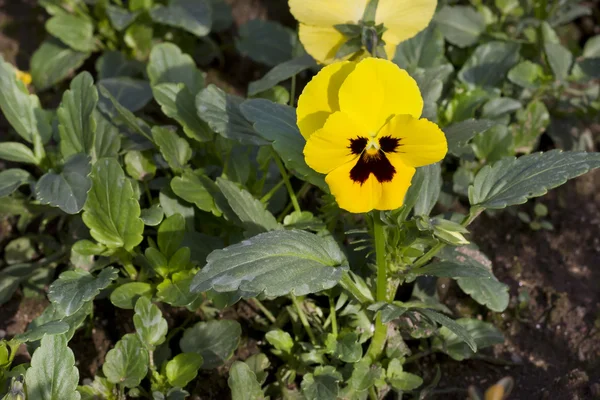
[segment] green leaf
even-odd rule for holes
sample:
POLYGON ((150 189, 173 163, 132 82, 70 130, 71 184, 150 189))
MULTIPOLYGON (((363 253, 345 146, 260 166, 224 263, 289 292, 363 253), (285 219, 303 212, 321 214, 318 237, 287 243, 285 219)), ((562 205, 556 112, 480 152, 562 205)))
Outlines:
POLYGON ((176 177, 171 180, 171 188, 176 195, 186 201, 194 204, 200 209, 207 212, 218 212, 216 208, 215 202, 209 185, 214 184, 208 177, 185 170, 182 176, 176 177))
POLYGON ((182 338, 180 341, 180 346, 184 353, 196 353, 201 355, 204 361, 202 369, 211 369, 220 366, 231 357, 238 346, 241 334, 241 326, 237 321, 229 320, 213 320, 206 322, 199 322, 192 327, 185 330, 182 338))
POLYGON ((121 385, 128 388, 134 388, 140 385, 141 381, 146 375, 149 363, 148 352, 136 334, 125 334, 117 343, 114 348, 106 353, 105 362, 102 368, 104 374, 110 382, 121 385))
POLYGON ((215 250, 207 258, 207 264, 194 278, 190 287, 193 292, 200 292, 213 289, 219 292, 231 292, 237 290, 256 295, 263 292, 268 296, 276 297, 293 293, 298 296, 331 288, 340 280, 343 272, 348 267, 346 258, 333 238, 329 237, 321 237, 307 232, 292 230, 286 231, 279 230, 264 233, 221 250, 215 250))
POLYGON ((24 84, 16 78, 16 72, 14 68, 0 56, 0 108, 5 118, 20 136, 29 143, 35 143, 40 141, 45 144, 49 139, 52 133, 52 129, 48 119, 40 104, 38 97, 34 95, 30 95, 24 84))
POLYGON ((400 360, 396 359, 393 359, 388 366, 387 371, 387 376, 393 388, 398 390, 405 391, 409 391, 413 390, 417 388, 423 384, 423 379, 417 375, 413 374, 403 371, 403 369, 400 360))
POLYGON ((31 182, 33 178, 31 176, 27 171, 20 169, 8 169, 0 172, 0 198, 4 197, 9 195, 23 185, 31 182))
POLYGON ((457 282, 460 288, 480 304, 484 305, 493 311, 500 312, 504 311, 508 306, 510 298, 508 290, 508 286, 498 280, 492 273, 492 263, 487 256, 472 246, 465 246, 461 247, 447 247, 443 249, 439 256, 444 260, 460 265, 467 270, 471 270, 474 268, 480 269, 486 273, 491 277, 485 278, 469 277, 465 276, 457 278, 457 282))
POLYGON ((139 181, 149 181, 154 178, 156 171, 156 165, 155 165, 150 152, 142 152, 134 150, 126 153, 124 159, 125 169, 132 178, 139 181))
POLYGON ((239 38, 234 42, 237 49, 242 55, 247 56, 255 61, 272 67, 288 61, 292 58, 293 47, 296 41, 294 32, 290 29, 283 26, 279 23, 265 20, 253 19, 239 27, 239 38))
POLYGON ((193 271, 183 271, 181 272, 177 272, 172 275, 170 279, 164 279, 157 287, 157 295, 160 300, 175 307, 183 307, 188 305, 197 300, 200 294, 190 293, 190 286, 194 273, 193 271))
POLYGON ((144 227, 143 221, 139 218, 140 214, 140 207, 138 202, 135 198, 131 182, 126 177, 121 167, 116 159, 105 158, 98 161, 94 166, 92 176, 93 188, 88 194, 88 199, 84 206, 83 221, 90 229, 90 233, 92 237, 109 248, 123 248, 129 252, 143 240, 142 234, 144 227))
POLYGON ((190 138, 200 142, 204 142, 213 140, 214 134, 208 124, 199 117, 196 111, 195 100, 195 96, 183 84, 163 83, 152 87, 155 100, 161 105, 161 109, 168 117, 172 118, 181 124, 186 135, 190 138))
POLYGON ((342 375, 331 366, 320 367, 320 366, 315 369, 314 373, 309 373, 304 376, 301 384, 302 392, 307 400, 335 400, 338 398, 339 388, 339 383, 343 380, 342 375))
POLYGON ((274 230, 282 229, 282 227, 261 201, 254 198, 251 193, 243 189, 239 188, 237 184, 222 178, 217 178, 217 185, 227 200, 233 211, 239 218, 243 227, 248 234, 252 236, 261 233, 274 230))
POLYGON ((124 8, 110 4, 106 5, 106 13, 113 27, 118 31, 122 31, 130 25, 137 17, 141 13, 137 12, 129 12, 124 8))
POLYGON ((244 360, 244 363, 249 366, 250 369, 255 375, 260 385, 264 384, 268 375, 267 369, 271 366, 268 358, 264 353, 259 353, 251 356, 244 360))
POLYGON ((106 157, 117 157, 118 154, 121 147, 121 137, 118 128, 98 111, 94 111, 95 119, 97 123, 96 132, 96 137, 94 147, 95 160, 106 157))
POLYGON ((53 303, 67 316, 73 315, 87 302, 94 299, 100 292, 111 284, 118 277, 118 270, 112 267, 106 267, 95 277, 85 270, 79 269, 63 272, 52 284, 49 289, 48 296, 49 300, 53 303))
POLYGON ((288 79, 298 74, 303 71, 316 65, 315 61, 309 54, 304 54, 300 56, 280 64, 271 69, 268 73, 259 80, 251 82, 248 88, 248 95, 253 96, 272 88, 279 83, 288 79))
POLYGON ((212 130, 218 133, 225 138, 237 141, 243 144, 258 145, 268 144, 254 130, 250 124, 244 117, 240 111, 240 105, 244 99, 233 95, 228 94, 216 86, 211 84, 197 95, 196 100, 196 107, 198 115, 202 120, 206 121, 212 130))
POLYGON ((82 154, 74 154, 68 158, 60 173, 49 172, 42 176, 36 185, 35 191, 37 199, 43 204, 49 204, 60 209, 69 214, 76 214, 80 212, 85 204, 90 190, 92 186, 92 182, 89 176, 91 169, 90 160, 89 156, 82 154))
MULTIPOLYGON (((167 362, 165 370, 168 382, 173 386, 183 388, 197 376, 198 371, 202 365, 203 359, 201 355, 193 353, 180 353, 171 360, 167 362)), ((232 372, 230 368, 230 377, 232 372)))
POLYGON ((191 94, 196 95, 200 90, 204 88, 204 79, 200 70, 198 70, 194 61, 191 56, 182 52, 175 44, 169 43, 161 43, 153 47, 150 56, 149 62, 147 68, 148 76, 153 87, 164 83, 177 84, 181 83, 189 90, 191 94))
POLYGON ((435 262, 423 267, 412 270, 411 273, 422 275, 426 275, 440 277, 460 278, 465 277, 469 278, 492 279, 493 275, 486 269, 480 268, 471 264, 462 263, 458 263, 450 261, 438 261, 440 262, 435 262))
POLYGON ((569 50, 560 44, 557 34, 547 22, 542 22, 541 29, 543 41, 543 46, 547 61, 556 79, 561 81, 566 79, 569 73, 573 60, 573 56, 569 50))
POLYGON ((324 176, 316 172, 307 165, 304 159, 303 150, 306 142, 298 130, 296 123, 296 116, 295 109, 291 107, 274 103, 265 99, 251 99, 243 102, 240 107, 241 112, 245 118, 253 123, 255 131, 266 140, 272 142, 273 149, 277 152, 284 162, 287 168, 291 170, 294 174, 328 192, 328 187, 324 180, 324 176))
POLYGON ((405 306, 392 303, 378 302, 370 305, 367 309, 374 312, 381 312, 382 323, 386 323, 398 318, 408 311, 408 308, 405 306))
POLYGON ((414 190, 411 190, 412 184, 407 194, 407 198, 412 198, 411 204, 414 200, 414 215, 428 216, 431 212, 436 204, 440 194, 442 184, 441 167, 440 163, 437 163, 418 168, 417 169, 412 181, 417 183, 414 190))
POLYGON ((61 104, 57 111, 59 124, 60 142, 60 148, 62 156, 66 158, 74 154, 81 153, 92 155, 95 147, 96 122, 94 117, 94 113, 98 99, 98 93, 95 87, 92 76, 87 72, 82 72, 74 78, 70 85, 70 90, 65 91, 63 95, 61 104))
POLYGON ((71 75, 73 71, 79 68, 90 55, 90 52, 81 52, 73 50, 69 47, 57 40, 45 40, 40 47, 36 50, 31 59, 31 73, 34 85, 38 91, 47 89, 71 75))
POLYGON ((535 89, 541 86, 544 81, 545 75, 542 66, 529 60, 525 60, 513 67, 508 73, 508 79, 512 82, 524 88, 535 89))
POLYGON ((120 123, 126 126, 130 129, 144 137, 150 141, 152 141, 151 129, 143 120, 136 118, 134 114, 125 107, 120 104, 107 89, 100 85, 99 90, 103 97, 108 98, 113 107, 120 118, 120 123))
POLYGON ((402 68, 413 71, 417 68, 429 68, 437 66, 443 62, 444 56, 444 37, 441 32, 435 24, 430 24, 427 28, 419 33, 415 36, 407 40, 400 43, 396 50, 395 56, 393 61, 402 68))
POLYGON ((467 143, 475 136, 486 131, 498 123, 497 122, 483 119, 478 120, 472 119, 467 120, 455 123, 443 129, 447 139, 449 152, 457 156, 464 154, 469 151, 470 148, 467 143))
MULTIPOLYGON (((83 324, 88 315, 92 314, 93 307, 92 300, 80 308, 78 312, 68 317, 52 303, 46 308, 42 314, 31 322, 27 328, 31 331, 37 331, 37 328, 53 323, 59 322, 68 324, 68 329, 65 335, 68 342, 71 339, 75 333, 83 324)), ((34 339, 35 337, 30 338, 34 339)))
POLYGON ((135 22, 126 29, 125 34, 123 38, 126 45, 132 49, 133 54, 136 59, 144 60, 148 58, 153 43, 154 31, 153 26, 149 23, 151 22, 146 20, 144 21, 135 22))
POLYGON ((125 54, 119 51, 105 51, 98 59, 95 65, 97 72, 97 79, 100 80, 108 78, 121 77, 119 76, 133 77, 141 73, 144 68, 144 64, 139 61, 131 59, 125 54))
MULTIPOLYGON (((477 345, 478 349, 504 343, 504 338, 501 332, 492 324, 475 319, 465 318, 454 321, 459 325, 471 336, 477 345)), ((432 342, 432 348, 436 350, 447 354, 458 362, 472 357, 474 353, 457 335, 446 327, 443 327, 439 330, 438 335, 432 342)))
POLYGON ((540 137, 546 130, 550 124, 550 114, 543 101, 539 100, 534 100, 528 104, 526 108, 518 111, 516 117, 518 124, 513 125, 513 129, 514 145, 517 151, 527 153, 532 151, 537 143, 540 137))
POLYGON ((469 199, 472 206, 477 206, 489 209, 500 209, 510 206, 525 203, 529 198, 538 197, 546 193, 550 189, 560 186, 568 180, 583 174, 593 169, 600 167, 600 153, 572 152, 563 152, 558 149, 544 153, 538 153, 527 155, 517 158, 506 158, 494 164, 483 167, 476 176, 473 184, 469 189, 469 199))
POLYGON ((465 63, 458 74, 460 80, 470 85, 484 87, 495 87, 500 85, 505 78, 508 72, 519 60, 520 45, 517 43, 493 41, 478 46, 465 63))
POLYGON ((498 119, 508 115, 522 108, 522 104, 517 100, 513 99, 509 97, 499 97, 490 100, 486 102, 482 109, 482 117, 489 119, 498 119))
POLYGON ((587 58, 582 60, 578 62, 578 66, 580 67, 584 74, 585 74, 591 78, 600 79, 600 56, 595 58, 587 58))
POLYGON ((27 371, 26 375, 27 389, 27 398, 33 400, 79 400, 81 395, 76 391, 79 378, 79 374, 78 370, 75 366, 75 359, 73 353, 67 346, 67 341, 64 335, 54 335, 50 336, 44 336, 41 341, 41 345, 34 353, 31 360, 31 366, 27 371))
POLYGON ((485 20, 482 14, 478 13, 476 9, 470 6, 445 6, 434 15, 434 20, 448 42, 462 48, 470 46, 476 43, 479 39, 480 35, 484 32, 486 27, 485 20))
POLYGON ((93 35, 94 26, 90 20, 75 15, 64 13, 60 13, 49 19, 46 23, 46 31, 73 49, 82 52, 91 52, 95 50, 95 43, 93 35))
POLYGON ((21 143, 15 142, 0 142, 0 159, 16 162, 24 163, 28 163, 37 165, 40 161, 34 154, 32 150, 28 147, 21 143))
POLYGON ((153 294, 153 289, 151 284, 144 282, 130 282, 119 286, 111 293, 110 298, 111 303, 117 307, 125 309, 134 309, 137 300, 141 297, 151 298, 153 294))
POLYGON ((154 141, 157 145, 161 153, 171 168, 175 171, 180 171, 185 168, 192 155, 191 148, 186 140, 182 138, 174 131, 166 127, 156 126, 152 128, 152 136, 154 141))
POLYGON ((133 317, 134 326, 139 337, 143 344, 150 350, 154 350, 156 346, 162 344, 165 340, 168 329, 167 321, 163 318, 161 310, 146 297, 140 297, 135 304, 135 314, 133 317))
POLYGON ((16 335, 14 339, 22 343, 37 341, 42 339, 45 335, 49 336, 56 335, 61 335, 69 331, 70 327, 68 323, 61 321, 51 321, 44 324, 37 326, 32 327, 28 327, 27 331, 21 334, 16 335))
POLYGON ((474 339, 466 329, 455 321, 440 313, 427 309, 418 309, 418 312, 423 314, 431 320, 445 327, 454 334, 455 334, 458 339, 463 342, 466 343, 473 352, 477 352, 477 345, 474 339))
POLYGON ((164 213, 162 208, 159 204, 155 204, 150 207, 142 210, 141 211, 140 217, 146 226, 156 226, 160 224, 163 219, 164 213))
POLYGON ((169 259, 181 246, 185 233, 185 222, 184 217, 180 214, 173 214, 164 220, 159 227, 157 239, 159 250, 169 259))
POLYGON ((290 354, 294 344, 293 340, 290 334, 280 329, 276 329, 270 331, 265 334, 265 339, 273 346, 278 350, 284 353, 290 354))
POLYGON ((192 205, 183 201, 173 193, 170 187, 164 187, 159 194, 159 201, 166 218, 174 214, 181 214, 184 218, 186 222, 186 230, 190 231, 194 231, 194 223, 195 209, 192 205))
POLYGON ((222 0, 210 0, 211 7, 212 11, 212 32, 221 32, 226 30, 232 25, 233 21, 232 9, 231 6, 222 0))
POLYGON ((228 385, 231 390, 232 396, 232 400, 261 400, 266 398, 257 379, 256 374, 252 371, 248 365, 243 362, 235 361, 232 365, 229 371, 228 385))
MULTIPOLYGON (((152 93, 151 88, 147 81, 137 79, 133 79, 129 77, 116 77, 104 79, 98 82, 102 94, 106 97, 105 90, 113 96, 109 100, 116 109, 114 101, 118 102, 121 106, 133 113, 142 109, 152 98, 152 93)), ((110 115, 114 114, 110 109, 110 105, 105 99, 101 99, 100 109, 110 115)))
POLYGON ((362 347, 358 340, 359 338, 357 332, 351 332, 341 335, 337 339, 335 347, 334 354, 337 358, 344 362, 349 363, 355 363, 359 361, 362 357, 363 352, 362 347))
POLYGON ((211 14, 212 14, 210 4, 205 0, 170 0, 168 6, 159 6, 155 7, 150 10, 150 15, 153 20, 158 23, 183 29, 199 37, 206 36, 210 31, 212 23, 211 14))

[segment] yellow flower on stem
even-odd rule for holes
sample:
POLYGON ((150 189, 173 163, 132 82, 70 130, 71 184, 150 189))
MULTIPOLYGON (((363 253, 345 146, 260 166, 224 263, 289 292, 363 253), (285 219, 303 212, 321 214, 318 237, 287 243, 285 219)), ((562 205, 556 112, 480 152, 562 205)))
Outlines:
MULTIPOLYGON (((290 11, 299 22, 299 38, 306 51, 320 63, 327 64, 336 61, 338 52, 349 39, 348 32, 342 33, 341 25, 355 25, 364 28, 383 25, 381 40, 386 43, 384 47, 387 59, 393 59, 398 43, 411 38, 427 27, 432 18, 437 5, 437 0, 289 0, 290 11), (374 11, 374 15, 368 15, 374 11)), ((357 37, 359 44, 362 39, 357 31, 357 37)), ((348 58, 353 54, 347 54, 343 58, 348 58)))
POLYGON ((26 72, 21 71, 15 68, 16 74, 17 79, 21 80, 26 86, 31 84, 32 80, 32 78, 30 74, 26 72))
POLYGON ((359 62, 340 62, 324 67, 307 85, 299 98, 297 112, 297 123, 301 133, 307 141, 304 150, 305 160, 310 167, 320 173, 327 174, 326 181, 339 206, 348 211, 358 213, 373 210, 392 210, 401 206, 415 172, 415 168, 441 161, 447 152, 447 142, 444 134, 436 124, 420 117, 423 109, 423 100, 417 84, 408 74, 393 63, 384 59, 366 58, 359 62))

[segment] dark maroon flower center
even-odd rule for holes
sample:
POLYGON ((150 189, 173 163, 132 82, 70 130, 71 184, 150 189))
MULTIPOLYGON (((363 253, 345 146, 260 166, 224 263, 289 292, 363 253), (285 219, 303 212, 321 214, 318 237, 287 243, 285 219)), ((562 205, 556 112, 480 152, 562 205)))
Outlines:
POLYGON ((372 173, 380 183, 386 182, 390 182, 393 178, 396 172, 395 168, 387 158, 386 153, 395 153, 400 145, 400 139, 385 136, 378 139, 380 149, 375 152, 365 150, 369 141, 366 137, 358 137, 350 140, 349 148, 352 154, 359 155, 359 159, 354 167, 350 170, 350 177, 353 181, 361 184, 365 183, 372 173))

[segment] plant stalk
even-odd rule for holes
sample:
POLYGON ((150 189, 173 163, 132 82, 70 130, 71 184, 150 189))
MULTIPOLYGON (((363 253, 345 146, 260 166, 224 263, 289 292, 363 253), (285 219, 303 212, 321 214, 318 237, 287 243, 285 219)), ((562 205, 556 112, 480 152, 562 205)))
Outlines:
MULTIPOLYGON (((373 227, 376 253, 377 277, 376 298, 377 302, 387 302, 387 270, 384 225, 381 220, 379 212, 373 212, 373 227)), ((381 313, 378 313, 376 317, 374 334, 371 341, 367 354, 374 362, 382 355, 387 337, 387 325, 382 322, 381 313)))
POLYGON ((306 331, 312 344, 315 346, 317 345, 316 337, 315 336, 303 310, 302 311, 301 306, 298 301, 295 295, 291 294, 291 298, 295 308, 299 316, 300 320, 306 331))
POLYGON ((338 334, 338 330, 336 312, 335 303, 332 295, 330 295, 329 298, 330 312, 330 316, 332 328, 332 332, 337 338, 338 334))
POLYGON ((287 171, 284 166, 282 161, 278 154, 273 151, 275 161, 288 191, 291 201, 296 212, 302 212, 295 193, 291 185, 287 171))
POLYGON ((272 324, 276 324, 276 319, 273 315, 258 299, 255 298, 247 300, 250 302, 260 310, 272 324))

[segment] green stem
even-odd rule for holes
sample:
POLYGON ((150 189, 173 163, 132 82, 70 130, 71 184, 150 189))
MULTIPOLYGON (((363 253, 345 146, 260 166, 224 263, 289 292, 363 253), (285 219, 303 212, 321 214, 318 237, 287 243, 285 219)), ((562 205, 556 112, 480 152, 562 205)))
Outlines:
POLYGON ((258 299, 255 298, 247 300, 250 302, 254 305, 259 309, 260 309, 263 314, 267 317, 272 324, 276 324, 276 319, 273 315, 258 299))
POLYGON ((137 277, 138 273, 137 271, 131 262, 127 261, 123 263, 123 266, 125 270, 131 279, 135 281, 137 277))
POLYGON ((369 389, 369 399, 372 400, 376 400, 378 399, 376 391, 374 386, 371 386, 369 389))
POLYGON ((332 332, 337 338, 338 334, 338 330, 336 313, 335 304, 334 300, 333 295, 330 294, 329 298, 330 312, 330 316, 332 328, 332 332))
MULTIPOLYGON (((434 246, 426 253, 414 262, 411 269, 415 269, 419 268, 423 266, 428 262, 444 248, 447 247, 445 243, 440 242, 434 246)), ((462 227, 467 227, 471 223, 480 215, 483 209, 475 207, 473 207, 470 212, 461 223, 462 227)))
POLYGON ((289 105, 292 107, 294 107, 296 91, 296 75, 293 75, 291 79, 291 83, 290 98, 289 105))
POLYGON ((285 183, 284 179, 280 181, 259 200, 263 203, 267 203, 272 197, 285 183))
POLYGON ((366 296, 358 287, 354 282, 350 276, 348 272, 344 272, 341 279, 339 283, 342 288, 348 292, 358 301, 362 304, 367 304, 372 303, 373 299, 366 296))
POLYGON ((290 182, 288 173, 279 156, 274 152, 274 158, 286 187, 295 211, 298 212, 302 212, 299 204, 295 193, 290 182))
POLYGON ((151 207, 152 205, 152 196, 150 191, 149 186, 147 181, 143 181, 143 185, 145 193, 148 199, 148 207, 151 207))
MULTIPOLYGON (((384 225, 381 220, 379 212, 373 212, 373 227, 376 253, 377 277, 376 298, 377 302, 387 302, 387 272, 384 225)), ((382 322, 381 313, 378 312, 375 323, 375 331, 367 354, 374 362, 380 357, 383 351, 387 337, 387 325, 382 322)))
POLYGON ((308 321, 304 312, 301 308, 301 306, 297 299, 295 295, 291 294, 291 298, 295 308, 299 316, 300 320, 306 331, 312 344, 315 346, 317 345, 316 337, 315 336, 310 325, 309 325, 308 321))

